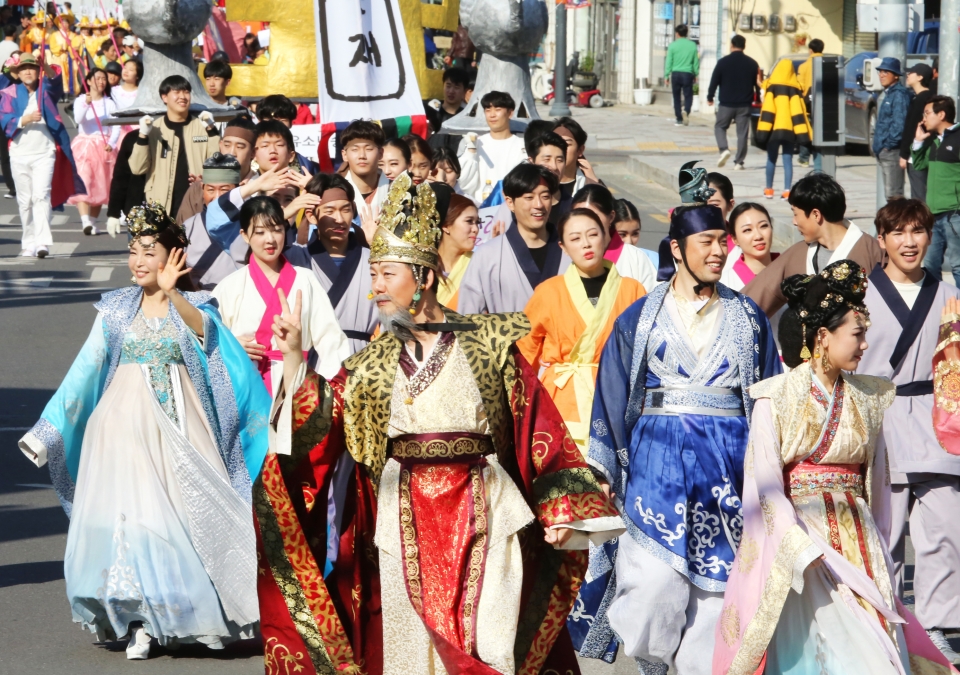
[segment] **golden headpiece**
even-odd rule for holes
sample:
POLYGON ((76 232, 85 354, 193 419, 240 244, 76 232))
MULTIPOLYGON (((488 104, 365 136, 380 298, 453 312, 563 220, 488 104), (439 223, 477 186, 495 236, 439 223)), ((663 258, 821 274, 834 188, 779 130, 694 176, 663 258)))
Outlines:
POLYGON ((392 184, 381 211, 380 223, 370 248, 370 262, 397 262, 424 266, 436 271, 440 265, 437 244, 440 234, 436 194, 428 182, 423 182, 413 190, 411 177, 404 171, 392 184))
POLYGON ((79 23, 79 27, 82 28, 90 28, 91 26, 90 19, 86 16, 82 16, 79 23))

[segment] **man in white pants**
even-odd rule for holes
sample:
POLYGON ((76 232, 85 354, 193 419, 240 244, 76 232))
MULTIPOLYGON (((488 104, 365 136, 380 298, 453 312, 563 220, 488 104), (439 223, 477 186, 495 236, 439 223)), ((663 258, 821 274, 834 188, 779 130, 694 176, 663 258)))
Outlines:
POLYGON ((40 92, 40 66, 33 54, 22 54, 14 68, 21 82, 0 91, 0 122, 11 140, 9 148, 12 174, 16 188, 18 204, 23 230, 21 256, 42 258, 48 255, 53 240, 50 228, 51 210, 51 193, 59 131, 67 137, 56 109, 56 102, 62 93, 62 80, 57 72, 44 63, 45 82, 40 92))

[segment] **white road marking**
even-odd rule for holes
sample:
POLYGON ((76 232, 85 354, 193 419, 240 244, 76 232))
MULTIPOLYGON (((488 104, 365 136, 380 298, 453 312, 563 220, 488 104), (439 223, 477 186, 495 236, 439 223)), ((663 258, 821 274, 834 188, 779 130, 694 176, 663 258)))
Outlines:
POLYGON ((50 256, 57 257, 70 257, 79 246, 79 242, 63 242, 61 243, 55 243, 50 246, 49 249, 50 256))
POLYGON ((52 225, 64 225, 70 222, 70 216, 62 214, 58 214, 53 216, 51 222, 52 225))
POLYGON ((0 280, 0 287, 5 286, 22 287, 45 288, 49 287, 54 277, 34 277, 32 278, 10 279, 0 280))
POLYGON ((19 219, 19 215, 14 215, 6 214, 4 215, 0 215, 0 224, 8 225, 12 225, 16 219, 16 224, 19 225, 20 223, 19 219))
POLYGON ((86 263, 87 266, 98 267, 105 266, 118 267, 128 267, 128 260, 126 256, 122 258, 89 260, 86 263))
POLYGON ((110 280, 113 269, 112 267, 98 267, 100 266, 94 268, 91 272, 89 280, 91 282, 106 282, 110 280))
POLYGON ((17 258, 0 259, 0 266, 32 266, 36 264, 37 260, 36 258, 20 257, 15 257, 17 258))

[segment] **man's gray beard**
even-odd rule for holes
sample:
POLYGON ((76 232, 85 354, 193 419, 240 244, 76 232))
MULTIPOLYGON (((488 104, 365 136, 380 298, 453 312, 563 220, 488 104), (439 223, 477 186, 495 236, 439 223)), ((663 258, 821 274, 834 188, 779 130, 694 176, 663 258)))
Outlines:
POLYGON ((388 313, 381 309, 379 311, 381 326, 382 330, 393 334, 404 342, 410 342, 416 340, 413 333, 416 328, 416 324, 412 315, 407 311, 397 307, 394 312, 388 313))

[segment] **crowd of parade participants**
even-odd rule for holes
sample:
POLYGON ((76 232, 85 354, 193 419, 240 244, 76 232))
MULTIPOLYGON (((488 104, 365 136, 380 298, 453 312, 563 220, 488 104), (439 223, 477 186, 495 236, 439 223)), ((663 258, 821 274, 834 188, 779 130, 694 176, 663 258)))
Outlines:
MULTIPOLYGON (((296 151, 291 126, 305 110, 278 94, 225 121, 191 111, 192 86, 183 76, 166 77, 158 90, 167 112, 123 125, 107 124, 116 112, 131 108, 143 70, 121 24, 99 43, 83 18, 78 33, 57 30, 68 18, 38 14, 6 61, 0 113, 24 234, 21 256, 49 254, 51 208, 76 204, 85 234, 96 235, 103 206, 108 234, 128 240, 131 285, 102 295, 87 341, 36 425, 19 442, 24 454, 49 474, 70 521, 65 556, 66 591, 73 618, 102 641, 127 641, 126 658, 141 659, 194 642, 217 650, 238 639, 260 639, 266 673, 578 673, 578 659, 634 658, 641 674, 812 673, 862 675, 954 672, 947 634, 960 626, 960 417, 960 292, 923 264, 935 219, 921 200, 893 199, 868 223, 847 220, 844 189, 829 175, 811 171, 788 190, 792 221, 774 219, 763 204, 737 201, 728 177, 685 165, 667 236, 647 249, 638 206, 616 197, 584 154, 588 135, 573 117, 531 122, 523 136, 510 133, 514 99, 493 91, 480 100, 489 133, 386 136, 382 124, 357 119, 338 134, 334 173, 296 151), (81 76, 52 46, 60 37, 77 56, 94 53, 81 76), (71 141, 56 106, 70 96, 78 132, 71 141), (797 231, 793 246, 774 252, 774 229, 797 231), (911 576, 906 561, 908 525, 915 559, 911 576)), ((455 67, 445 73, 445 96, 432 123, 455 115, 472 85, 455 67)), ((204 72, 209 95, 224 102, 230 64, 211 60, 204 72)))

